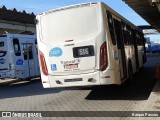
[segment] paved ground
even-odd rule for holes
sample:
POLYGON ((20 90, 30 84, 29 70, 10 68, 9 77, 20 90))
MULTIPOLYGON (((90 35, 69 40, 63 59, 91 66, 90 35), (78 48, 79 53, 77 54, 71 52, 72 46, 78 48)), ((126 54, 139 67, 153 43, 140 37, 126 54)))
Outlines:
MULTIPOLYGON (((86 89, 74 88, 63 88, 45 89, 43 88, 40 80, 32 80, 31 82, 25 81, 9 84, 11 85, 0 86, 0 111, 143 111, 144 109, 148 111, 146 103, 150 100, 150 94, 156 82, 154 79, 155 74, 154 73, 156 63, 160 62, 160 56, 156 55, 148 55, 148 61, 145 65, 143 70, 136 74, 135 78, 136 78, 132 85, 130 87, 122 86, 106 86, 94 87, 86 89)), ((112 117, 107 119, 124 120, 140 119, 142 118, 134 117, 127 118, 119 117, 112 117)), ((82 118, 59 118, 60 119, 79 119, 93 119, 98 120, 99 118, 94 117, 92 118, 80 117, 82 118)), ((158 108, 160 108, 159 105, 154 105, 158 108)), ((69 114, 75 114, 73 112, 69 114)), ((94 112, 90 113, 94 115, 94 112)), ((45 118, 50 120, 51 118, 45 118)), ((157 103, 160 103, 158 100, 157 103)), ((107 118, 100 118, 103 119, 107 118)), ((160 93, 155 93, 158 94, 160 93)), ((57 118, 52 118, 53 119, 57 118)))

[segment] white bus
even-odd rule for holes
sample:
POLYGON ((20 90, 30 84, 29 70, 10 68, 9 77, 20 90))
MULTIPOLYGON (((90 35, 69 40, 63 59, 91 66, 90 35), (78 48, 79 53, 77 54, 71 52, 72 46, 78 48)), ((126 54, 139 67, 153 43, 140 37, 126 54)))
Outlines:
POLYGON ((12 78, 27 79, 34 78, 32 77, 40 76, 40 71, 39 67, 38 54, 36 47, 37 41, 36 39, 36 35, 31 35, 13 34, 2 34, 4 35, 0 35, 0 78, 12 78))
POLYGON ((112 84, 116 84, 120 85, 127 80, 132 80, 132 75, 136 72, 142 67, 146 60, 144 45, 144 40, 142 31, 120 15, 103 3, 99 2, 90 3, 68 6, 48 11, 36 16, 37 39, 39 50, 39 55, 42 83, 44 88, 59 87, 81 86, 104 85, 112 84))

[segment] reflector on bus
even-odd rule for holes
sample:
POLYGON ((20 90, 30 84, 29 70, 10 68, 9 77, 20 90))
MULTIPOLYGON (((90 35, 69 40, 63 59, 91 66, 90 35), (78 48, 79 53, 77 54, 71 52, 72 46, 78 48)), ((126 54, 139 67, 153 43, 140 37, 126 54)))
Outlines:
POLYGON ((44 55, 40 50, 39 52, 41 65, 41 68, 45 76, 46 75, 47 76, 48 75, 48 71, 47 66, 45 60, 44 55))

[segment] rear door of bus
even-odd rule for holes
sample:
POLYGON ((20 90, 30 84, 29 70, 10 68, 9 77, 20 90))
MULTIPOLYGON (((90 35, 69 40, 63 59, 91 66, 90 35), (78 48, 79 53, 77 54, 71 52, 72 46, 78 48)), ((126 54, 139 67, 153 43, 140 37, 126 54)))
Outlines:
POLYGON ((126 59, 124 47, 124 43, 122 33, 122 29, 121 22, 113 18, 115 30, 116 35, 115 33, 117 40, 117 45, 119 57, 119 61, 120 69, 121 80, 124 80, 127 76, 126 61, 126 59))
POLYGON ((15 62, 16 68, 15 66, 16 70, 16 77, 19 78, 26 78, 30 77, 35 76, 35 68, 34 63, 35 65, 34 60, 33 47, 33 43, 29 43, 26 41, 25 43, 25 39, 27 38, 18 38, 20 39, 14 38, 13 41, 15 56, 15 62))
POLYGON ((32 77, 36 75, 35 71, 36 73, 35 68, 35 62, 34 58, 35 60, 34 49, 33 48, 34 44, 32 43, 27 43, 29 42, 25 43, 20 44, 22 45, 22 49, 23 55, 22 56, 24 60, 25 68, 25 73, 28 77, 32 77))

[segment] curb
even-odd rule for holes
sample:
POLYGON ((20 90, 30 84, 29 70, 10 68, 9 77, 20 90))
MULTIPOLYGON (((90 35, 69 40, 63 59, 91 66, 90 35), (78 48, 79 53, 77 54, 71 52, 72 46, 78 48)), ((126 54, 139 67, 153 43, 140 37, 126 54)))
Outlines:
POLYGON ((6 85, 17 82, 21 81, 22 80, 15 79, 8 81, 4 82, 0 82, 0 86, 6 85))

